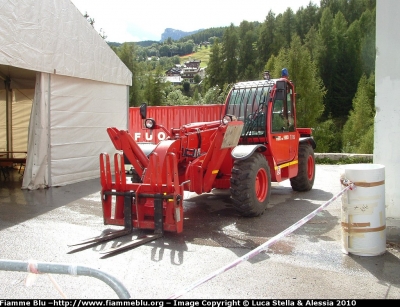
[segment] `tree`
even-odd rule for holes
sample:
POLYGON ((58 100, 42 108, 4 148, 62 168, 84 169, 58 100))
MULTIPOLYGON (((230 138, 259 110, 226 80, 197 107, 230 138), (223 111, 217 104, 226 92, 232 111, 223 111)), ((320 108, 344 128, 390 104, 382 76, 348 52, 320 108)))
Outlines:
POLYGON ((207 90, 219 84, 222 80, 222 66, 221 49, 220 44, 218 39, 217 38, 211 48, 210 56, 208 66, 206 70, 207 75, 206 78, 206 85, 205 89, 207 90))
POLYGON ((203 103, 201 95, 199 94, 198 87, 196 87, 194 91, 193 98, 193 103, 196 104, 201 104, 203 103))
POLYGON ((198 84, 199 83, 201 82, 201 78, 200 75, 196 74, 193 79, 194 83, 198 84))
MULTIPOLYGON (((349 56, 348 51, 353 42, 348 40, 347 35, 348 25, 343 14, 340 10, 334 17, 333 27, 333 33, 336 44, 336 53, 335 57, 337 65, 335 68, 335 73, 331 80, 330 96, 331 98, 331 113, 333 118, 346 118, 351 107, 351 102, 355 88, 351 90, 351 84, 349 81, 351 80, 356 68, 352 66, 351 59, 349 56)), ((359 76, 356 76, 358 81, 359 76)))
POLYGON ((129 90, 129 106, 139 106, 142 101, 142 97, 139 89, 140 87, 140 69, 135 59, 136 59, 135 46, 129 43, 123 43, 117 51, 117 54, 121 60, 132 73, 132 84, 129 90))
POLYGON ((172 57, 172 60, 173 64, 180 64, 180 57, 176 55, 172 57))
POLYGON ((343 151, 351 153, 373 154, 373 135, 375 111, 374 104, 375 91, 374 80, 374 75, 372 74, 368 79, 365 74, 361 77, 356 94, 353 100, 353 108, 350 112, 348 119, 343 128, 343 151))
POLYGON ((305 127, 315 127, 319 121, 324 109, 323 99, 326 92, 322 80, 318 74, 318 69, 316 64, 311 59, 311 55, 307 48, 301 44, 300 36, 294 34, 288 53, 288 66, 291 78, 295 79, 296 91, 299 95, 296 108, 297 120, 297 125, 305 127))
POLYGON ((365 11, 360 18, 360 28, 362 32, 361 49, 361 55, 364 73, 368 75, 375 71, 375 66, 376 48, 375 50, 376 42, 375 32, 376 26, 376 10, 375 7, 372 11, 368 10, 365 11))
POLYGON ((168 44, 166 44, 162 45, 159 49, 158 48, 159 54, 161 57, 165 57, 169 56, 171 48, 172 47, 168 44))
POLYGON ((316 152, 323 153, 330 153, 341 152, 342 145, 341 134, 342 136, 342 131, 338 129, 335 121, 331 118, 326 119, 328 120, 318 123, 316 127, 314 127, 313 136, 317 143, 316 152))
POLYGON ((332 26, 333 22, 333 16, 328 6, 323 12, 320 23, 319 30, 319 34, 321 38, 323 44, 325 48, 325 52, 320 55, 319 63, 318 63, 320 75, 327 90, 327 94, 324 99, 325 109, 325 118, 330 117, 328 116, 334 112, 334 108, 335 100, 334 102, 333 79, 336 72, 335 70, 338 64, 336 60, 337 52, 337 43, 335 39, 334 31, 332 26))
POLYGON ((256 54, 253 46, 256 41, 256 34, 254 31, 253 25, 247 21, 243 21, 239 27, 239 48, 238 55, 239 53, 238 72, 238 80, 252 80, 257 77, 257 73, 255 67, 256 54))
POLYGON ((190 40, 186 41, 183 45, 182 55, 183 54, 188 54, 192 53, 195 47, 195 45, 193 41, 194 40, 190 40))
POLYGON ((338 43, 337 60, 340 65, 337 67, 334 79, 333 88, 335 92, 335 100, 336 102, 334 106, 335 112, 332 113, 334 117, 346 120, 349 113, 352 107, 352 100, 356 92, 358 83, 362 74, 362 66, 360 54, 360 38, 362 35, 360 29, 360 24, 358 20, 354 21, 348 28, 347 23, 344 19, 344 15, 340 12, 335 15, 334 28, 336 39, 338 43))
POLYGON ((184 81, 183 84, 183 91, 188 94, 190 90, 190 83, 188 81, 184 81))
POLYGON ((190 98, 186 96, 184 96, 180 90, 176 89, 168 94, 166 101, 166 104, 169 105, 187 105, 192 104, 192 102, 190 98))
POLYGON ((326 49, 322 41, 321 37, 316 29, 316 27, 312 26, 307 33, 304 40, 304 45, 306 46, 309 51, 311 56, 311 60, 317 64, 317 67, 321 60, 322 56, 326 49))
POLYGON ((146 75, 146 81, 144 87, 144 99, 147 103, 150 106, 153 100, 152 94, 153 96, 154 79, 152 75, 151 74, 147 74, 149 75, 146 75))
POLYGON ((287 8, 285 12, 277 17, 277 37, 279 37, 280 44, 280 48, 284 47, 287 48, 289 47, 292 37, 296 32, 296 29, 295 16, 291 8, 287 8))
POLYGON ((310 2, 306 8, 300 7, 296 13, 295 16, 296 31, 299 36, 303 40, 310 29, 318 25, 318 9, 317 5, 310 2))
POLYGON ((159 106, 163 104, 164 98, 162 94, 163 94, 163 89, 165 84, 164 81, 164 73, 163 73, 161 65, 156 66, 156 70, 154 78, 153 92, 151 96, 151 105, 159 106))
POLYGON ((272 76, 280 76, 282 67, 286 67, 288 69, 290 79, 294 80, 296 87, 296 92, 299 96, 296 100, 296 109, 297 127, 316 127, 322 114, 324 109, 323 102, 323 98, 325 94, 325 89, 321 79, 318 74, 318 70, 316 64, 312 62, 310 53, 304 45, 301 45, 300 37, 298 35, 294 35, 289 49, 282 48, 277 57, 273 57, 267 63, 265 68, 271 72, 272 76))
POLYGON ((223 72, 222 79, 224 83, 235 83, 237 80, 237 72, 238 62, 237 58, 238 42, 238 38, 237 34, 236 29, 232 23, 225 31, 223 36, 222 57, 223 62, 224 60, 223 68, 223 72))
POLYGON ((219 90, 218 86, 214 86, 214 87, 208 89, 204 96, 204 103, 207 104, 216 104, 218 100, 219 94, 219 90))
POLYGON ((257 43, 258 58, 258 67, 257 65, 258 70, 262 70, 265 64, 275 52, 278 52, 279 48, 275 48, 275 14, 270 10, 264 22, 261 26, 260 32, 257 43))

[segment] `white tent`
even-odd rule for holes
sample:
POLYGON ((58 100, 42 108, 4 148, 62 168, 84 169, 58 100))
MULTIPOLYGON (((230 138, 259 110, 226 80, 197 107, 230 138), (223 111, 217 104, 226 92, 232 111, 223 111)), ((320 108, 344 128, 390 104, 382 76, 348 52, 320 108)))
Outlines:
POLYGON ((132 74, 108 45, 77 9, 70 0, 28 0, 22 1, 0 0, 0 152, 27 152, 26 166, 22 185, 23 189, 35 189, 63 185, 99 177, 99 154, 103 152, 114 153, 115 149, 106 131, 107 127, 114 126, 123 129, 128 129, 129 87, 132 81, 132 74))

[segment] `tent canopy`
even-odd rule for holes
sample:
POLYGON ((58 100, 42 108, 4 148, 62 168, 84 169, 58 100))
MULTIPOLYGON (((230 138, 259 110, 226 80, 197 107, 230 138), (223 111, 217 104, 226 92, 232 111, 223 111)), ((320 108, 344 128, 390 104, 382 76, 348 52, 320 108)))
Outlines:
MULTIPOLYGON (((0 112, 0 151, 27 151, 27 160, 22 187, 32 189, 66 184, 99 177, 98 155, 102 152, 113 154, 115 150, 106 132, 106 127, 113 126, 127 130, 129 87, 132 83, 132 74, 108 45, 77 9, 70 0, 33 0, 19 1, 5 0, 0 3, 0 112)), ((22 154, 13 154, 17 157, 22 154)))

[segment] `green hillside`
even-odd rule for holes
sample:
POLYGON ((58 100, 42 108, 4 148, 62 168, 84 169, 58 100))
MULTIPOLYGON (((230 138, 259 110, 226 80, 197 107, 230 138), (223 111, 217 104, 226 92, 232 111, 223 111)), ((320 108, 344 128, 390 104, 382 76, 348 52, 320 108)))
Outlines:
POLYGON ((210 54, 210 47, 208 47, 202 46, 197 49, 197 52, 183 56, 180 57, 180 63, 182 64, 187 61, 190 60, 201 60, 201 62, 200 67, 204 68, 205 67, 208 65, 210 54))

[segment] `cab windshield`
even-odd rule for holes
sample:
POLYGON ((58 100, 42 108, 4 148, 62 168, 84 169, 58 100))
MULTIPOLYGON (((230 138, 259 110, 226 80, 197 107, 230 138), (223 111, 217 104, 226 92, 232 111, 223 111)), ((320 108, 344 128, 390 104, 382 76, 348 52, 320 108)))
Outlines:
POLYGON ((265 136, 267 103, 273 84, 265 81, 258 81, 254 82, 245 82, 236 84, 230 95, 227 105, 226 113, 234 116, 245 123, 242 131, 242 136, 265 136))

